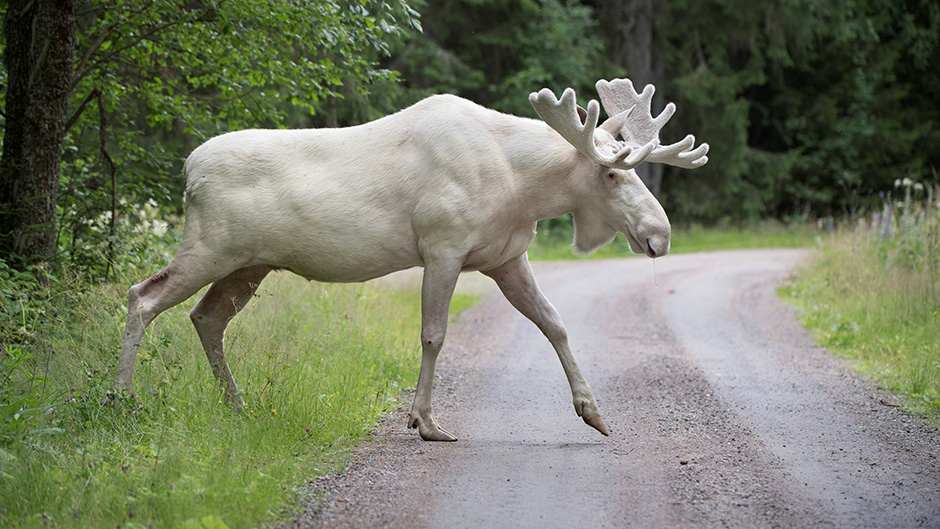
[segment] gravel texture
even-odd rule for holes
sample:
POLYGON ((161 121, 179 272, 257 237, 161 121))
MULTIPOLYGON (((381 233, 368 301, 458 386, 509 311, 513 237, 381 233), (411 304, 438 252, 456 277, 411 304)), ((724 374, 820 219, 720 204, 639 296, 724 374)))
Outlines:
MULTIPOLYGON (((310 484, 310 500, 291 528, 369 528, 776 527, 940 527, 940 432, 892 404, 895 399, 852 373, 845 364, 814 344, 773 290, 807 254, 798 250, 761 250, 671 256, 661 260, 634 259, 537 264, 536 272, 543 289, 565 318, 574 352, 593 390, 612 435, 606 439, 576 418, 561 368, 548 342, 497 293, 476 278, 463 281, 467 288, 490 293, 452 325, 439 365, 434 401, 437 420, 460 439, 450 444, 423 443, 406 425, 405 409, 390 415, 355 455, 344 474, 325 477, 310 484)), ((394 284, 413 282, 419 275, 412 271, 389 280, 394 284)))

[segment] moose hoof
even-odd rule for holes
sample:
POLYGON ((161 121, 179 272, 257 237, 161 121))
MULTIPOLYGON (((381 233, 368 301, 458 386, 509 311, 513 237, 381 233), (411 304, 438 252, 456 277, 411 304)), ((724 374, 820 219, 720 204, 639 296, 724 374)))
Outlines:
POLYGON ((590 393, 584 393, 576 392, 574 396, 573 402, 577 415, 581 417, 586 424, 592 427, 605 436, 609 436, 609 430, 599 414, 596 403, 590 393))
POLYGON ((417 428, 420 436, 424 441, 449 442, 455 442, 457 438, 439 426, 432 417, 424 418, 414 415, 410 415, 408 423, 408 427, 412 429, 417 428))
POLYGON ((594 415, 589 417, 584 415, 582 418, 585 423, 592 427, 605 436, 609 436, 609 430, 608 428, 600 416, 601 415, 594 415))

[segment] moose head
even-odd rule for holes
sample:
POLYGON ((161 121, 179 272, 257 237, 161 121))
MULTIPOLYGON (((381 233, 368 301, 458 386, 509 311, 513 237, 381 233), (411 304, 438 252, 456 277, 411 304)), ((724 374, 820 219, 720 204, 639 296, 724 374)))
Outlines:
POLYGON ((530 102, 543 121, 559 134, 578 151, 583 159, 572 178, 585 183, 579 209, 574 210, 575 246, 579 250, 587 253, 608 242, 619 232, 624 233, 632 250, 654 258, 667 254, 670 248, 671 226, 662 207, 638 176, 634 168, 642 162, 661 163, 689 169, 700 167, 707 162, 708 143, 704 143, 693 149, 695 137, 690 134, 680 141, 669 145, 660 145, 659 133, 677 109, 672 102, 655 118, 650 111, 655 87, 649 84, 639 94, 630 79, 598 80, 596 88, 609 118, 598 126, 600 106, 596 100, 591 100, 585 109, 577 105, 574 89, 566 89, 559 100, 548 88, 529 94, 530 102))

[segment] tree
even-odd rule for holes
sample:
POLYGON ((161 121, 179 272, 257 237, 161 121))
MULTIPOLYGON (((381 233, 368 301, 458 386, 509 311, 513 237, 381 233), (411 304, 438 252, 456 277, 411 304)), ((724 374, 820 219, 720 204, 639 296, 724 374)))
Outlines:
POLYGON ((6 13, 4 29, 6 37, 4 60, 7 73, 7 92, 5 100, 5 132, 0 168, 0 256, 19 268, 33 263, 52 259, 55 253, 56 209, 60 161, 65 130, 67 101, 72 87, 72 59, 75 37, 75 6, 73 0, 10 0, 6 13))
POLYGON ((438 92, 454 93, 499 110, 525 116, 535 116, 527 98, 530 91, 548 86, 559 92, 566 87, 574 87, 582 96, 593 91, 593 81, 604 74, 603 42, 597 31, 593 10, 579 2, 568 0, 521 1, 515 0, 445 0, 429 3, 422 13, 424 33, 412 37, 404 48, 395 54, 391 66, 400 71, 406 90, 403 95, 410 101, 438 92))
POLYGON ((803 213, 842 213, 854 209, 898 177, 932 178, 940 161, 940 70, 940 6, 933 0, 796 0, 780 3, 740 0, 602 1, 592 0, 356 0, 8 0, 5 10, 5 94, 4 139, 0 170, 0 260, 20 256, 17 267, 53 258, 101 273, 113 256, 144 260, 122 233, 142 203, 156 204, 163 214, 180 212, 183 180, 179 175, 182 159, 197 143, 224 131, 249 127, 342 126, 375 119, 433 93, 452 92, 505 112, 534 116, 525 96, 534 89, 575 87, 582 100, 593 95, 594 80, 628 75, 639 83, 658 85, 657 107, 672 99, 681 109, 662 133, 668 143, 687 130, 713 145, 709 164, 691 176, 669 168, 640 166, 640 174, 678 222, 738 221, 803 213), (424 33, 413 5, 421 9, 424 33))
MULTIPOLYGON (((662 85, 664 63, 661 56, 656 51, 661 44, 656 38, 657 28, 656 19, 658 14, 653 0, 630 0, 613 2, 599 2, 601 28, 606 38, 610 58, 616 67, 624 71, 617 77, 628 76, 634 83, 639 91, 647 84, 662 85)), ((635 169, 637 173, 654 195, 660 196, 663 172, 663 166, 659 164, 642 164, 635 169)), ((654 97, 654 111, 658 110, 656 106, 661 107, 662 96, 658 93, 654 97)))
POLYGON ((76 4, 46 0, 12 2, 7 11, 6 44, 9 73, 7 105, 15 111, 26 97, 49 126, 40 129, 59 139, 38 150, 36 139, 19 133, 32 125, 16 120, 19 111, 7 113, 4 138, 4 211, 20 212, 4 216, 5 233, 10 235, 0 247, 0 258, 9 259, 16 250, 26 262, 50 258, 57 246, 70 263, 102 270, 120 249, 117 218, 151 199, 167 209, 180 210, 183 180, 178 176, 182 159, 195 144, 219 133, 240 128, 307 125, 331 98, 367 93, 374 83, 395 80, 396 74, 376 64, 402 34, 418 27, 417 14, 405 1, 351 0, 346 1, 262 0, 76 0, 76 4), (26 49, 56 61, 40 61, 44 75, 24 75, 18 59, 26 49), (48 47, 30 48, 30 26, 48 47), (22 226, 36 226, 37 237, 24 239, 22 226), (43 217, 36 217, 30 204, 41 204, 43 217), (24 23, 23 13, 35 17, 37 24, 24 23), (42 184, 26 188, 20 183, 34 180, 42 184), (32 161, 25 163, 14 157, 18 152, 32 161), (24 89, 23 79, 30 79, 32 91, 24 89), (23 201, 25 188, 35 200, 23 201), (56 216, 63 224, 56 230, 56 216))

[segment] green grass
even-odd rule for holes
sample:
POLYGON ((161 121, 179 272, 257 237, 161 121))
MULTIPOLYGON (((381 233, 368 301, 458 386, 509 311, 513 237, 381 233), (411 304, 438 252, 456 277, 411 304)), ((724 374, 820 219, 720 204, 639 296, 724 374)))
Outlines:
MULTIPOLYGON (((755 248, 791 248, 811 246, 814 241, 816 232, 808 226, 789 226, 776 223, 766 222, 743 227, 706 227, 698 226, 674 227, 671 244, 671 253, 680 253, 755 248)), ((565 232, 549 235, 540 233, 529 249, 529 259, 534 260, 603 259, 627 257, 633 255, 623 235, 619 234, 613 242, 586 256, 575 253, 572 246, 570 234, 565 232)))
POLYGON ((940 307, 934 268, 915 265, 929 259, 936 260, 936 255, 922 255, 912 262, 903 241, 885 243, 866 233, 840 233, 827 239, 818 257, 781 290, 781 295, 799 308, 802 321, 813 333, 820 344, 849 360, 855 368, 884 387, 900 395, 909 410, 927 415, 930 420, 940 423, 940 307))
MULTIPOLYGON (((150 329, 141 348, 135 382, 137 398, 123 398, 108 406, 100 406, 113 374, 124 318, 125 286, 106 285, 80 294, 65 294, 45 314, 50 323, 35 331, 30 349, 11 347, 0 359, 0 527, 234 528, 259 526, 288 516, 297 503, 298 487, 307 480, 341 467, 350 448, 366 435, 382 415, 397 406, 401 389, 415 384, 419 362, 419 301, 416 292, 390 291, 368 285, 321 285, 281 272, 266 279, 257 298, 233 322, 227 334, 227 358, 244 393, 248 408, 239 415, 225 407, 187 314, 199 296, 161 316, 150 329)), ((453 303, 454 311, 469 307, 475 298, 458 294, 453 303)))

